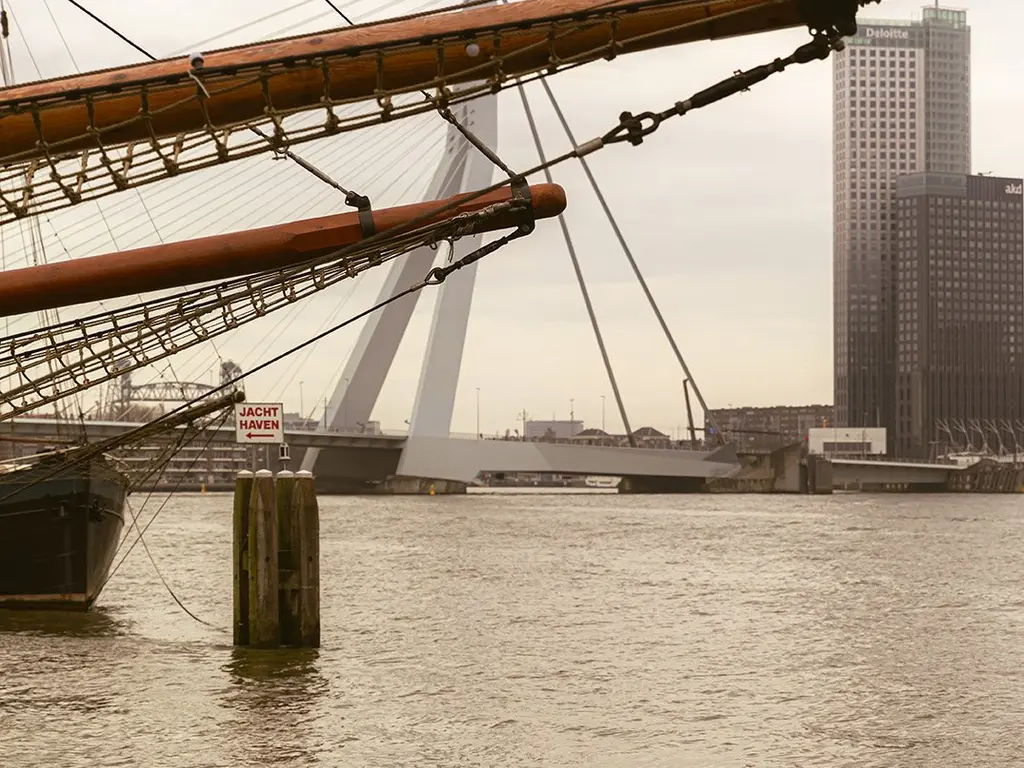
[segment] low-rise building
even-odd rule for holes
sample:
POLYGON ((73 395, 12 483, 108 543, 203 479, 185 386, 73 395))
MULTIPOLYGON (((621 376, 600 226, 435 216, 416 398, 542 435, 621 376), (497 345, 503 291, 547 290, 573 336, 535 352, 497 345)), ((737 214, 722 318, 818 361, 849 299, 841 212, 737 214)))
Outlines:
POLYGON ((810 429, 832 424, 834 410, 832 405, 814 405, 728 408, 711 410, 710 414, 726 438, 741 450, 768 449, 804 440, 810 429))
POLYGON ((584 430, 583 422, 579 420, 560 420, 540 421, 526 420, 525 425, 525 440, 539 440, 543 439, 554 440, 568 440, 584 430))
POLYGON ((854 427, 848 428, 826 427, 824 428, 813 428, 808 431, 807 438, 808 453, 822 455, 831 458, 853 458, 886 455, 887 428, 869 427, 854 427))

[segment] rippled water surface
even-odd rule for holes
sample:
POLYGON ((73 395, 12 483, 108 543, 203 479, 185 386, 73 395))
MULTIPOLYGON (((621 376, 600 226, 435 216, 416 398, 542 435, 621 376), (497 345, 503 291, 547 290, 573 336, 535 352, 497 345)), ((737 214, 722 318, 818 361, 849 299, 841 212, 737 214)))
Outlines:
MULTIPOLYGON (((321 499, 323 647, 317 652, 248 652, 232 649, 230 633, 198 624, 175 605, 140 545, 103 593, 100 610, 85 617, 0 613, 0 765, 7 766, 198 768, 204 766, 463 766, 1021 766, 1024 755, 1024 496, 635 497, 601 494, 475 495, 459 498, 321 499)), ((160 570, 186 606, 203 620, 227 629, 231 622, 230 496, 182 495, 171 499, 145 538, 160 570)))

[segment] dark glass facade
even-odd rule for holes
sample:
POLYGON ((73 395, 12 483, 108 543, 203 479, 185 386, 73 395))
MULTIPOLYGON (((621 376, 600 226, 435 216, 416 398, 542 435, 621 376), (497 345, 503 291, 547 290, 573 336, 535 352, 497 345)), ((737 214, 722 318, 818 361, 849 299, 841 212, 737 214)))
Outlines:
POLYGON ((1023 180, 935 172, 907 175, 897 180, 895 194, 896 226, 896 410, 893 434, 897 454, 922 458, 940 455, 956 445, 986 442, 993 448, 1000 439, 1015 440, 1016 422, 1024 417, 1024 194, 1023 180))
POLYGON ((896 414, 895 389, 896 285, 894 253, 895 223, 894 195, 896 179, 901 175, 933 170, 965 174, 970 172, 970 32, 964 12, 934 7, 924 9, 921 22, 861 21, 857 35, 849 39, 845 50, 834 55, 834 243, 833 247, 834 317, 834 390, 837 425, 850 427, 881 426, 889 428, 890 451, 896 414))

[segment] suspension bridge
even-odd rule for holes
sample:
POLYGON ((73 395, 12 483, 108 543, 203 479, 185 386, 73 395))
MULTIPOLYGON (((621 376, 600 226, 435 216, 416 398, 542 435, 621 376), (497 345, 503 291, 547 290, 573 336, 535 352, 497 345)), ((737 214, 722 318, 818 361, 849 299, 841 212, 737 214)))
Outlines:
MULTIPOLYGON (((313 471, 325 487, 339 488, 351 482, 362 488, 370 479, 393 491, 461 491, 482 472, 495 471, 603 475, 658 479, 659 484, 687 488, 738 470, 734 448, 724 444, 711 449, 675 450, 548 443, 508 440, 469 440, 452 436, 452 422, 479 261, 453 274, 438 289, 407 435, 384 467, 387 477, 373 477, 360 448, 304 448, 298 461, 302 469, 313 471)), ((338 432, 356 432, 369 421, 421 295, 417 291, 387 305, 367 319, 326 406, 325 428, 338 432)), ((444 199, 460 193, 489 186, 500 159, 481 148, 498 146, 498 96, 488 95, 455 106, 456 125, 448 127, 443 154, 425 195, 429 199, 444 199)), ((633 431, 568 225, 560 217, 561 231, 621 421, 630 436, 633 431)), ((391 264, 376 302, 383 303, 415 284, 433 267, 439 251, 423 245, 391 264)), ((683 377, 693 383, 693 377, 589 166, 582 160, 583 168, 621 247, 679 363, 683 377)), ((543 162, 546 154, 524 88, 517 88, 538 154, 543 162)), ((482 235, 474 234, 454 242, 451 259, 458 259, 481 247, 482 235)), ((577 143, 551 89, 542 85, 571 143, 577 143)), ((694 382, 693 389, 703 415, 709 412, 702 394, 694 382)), ((379 476, 383 465, 376 450, 372 467, 379 476)))

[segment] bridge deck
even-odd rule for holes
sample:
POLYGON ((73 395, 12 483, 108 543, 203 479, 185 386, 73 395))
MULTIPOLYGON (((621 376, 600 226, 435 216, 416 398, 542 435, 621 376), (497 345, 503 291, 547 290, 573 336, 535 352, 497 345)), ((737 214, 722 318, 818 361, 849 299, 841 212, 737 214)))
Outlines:
POLYGON ((879 460, 871 459, 848 459, 836 458, 830 460, 833 466, 843 466, 884 467, 914 469, 934 470, 947 473, 951 470, 961 470, 966 467, 950 463, 939 463, 908 461, 879 460))
POLYGON ((739 467, 734 448, 727 446, 714 452, 673 449, 592 446, 557 443, 441 438, 411 437, 405 443, 398 469, 398 475, 470 482, 482 471, 504 471, 598 475, 688 478, 707 478, 727 476, 738 471, 739 467))

